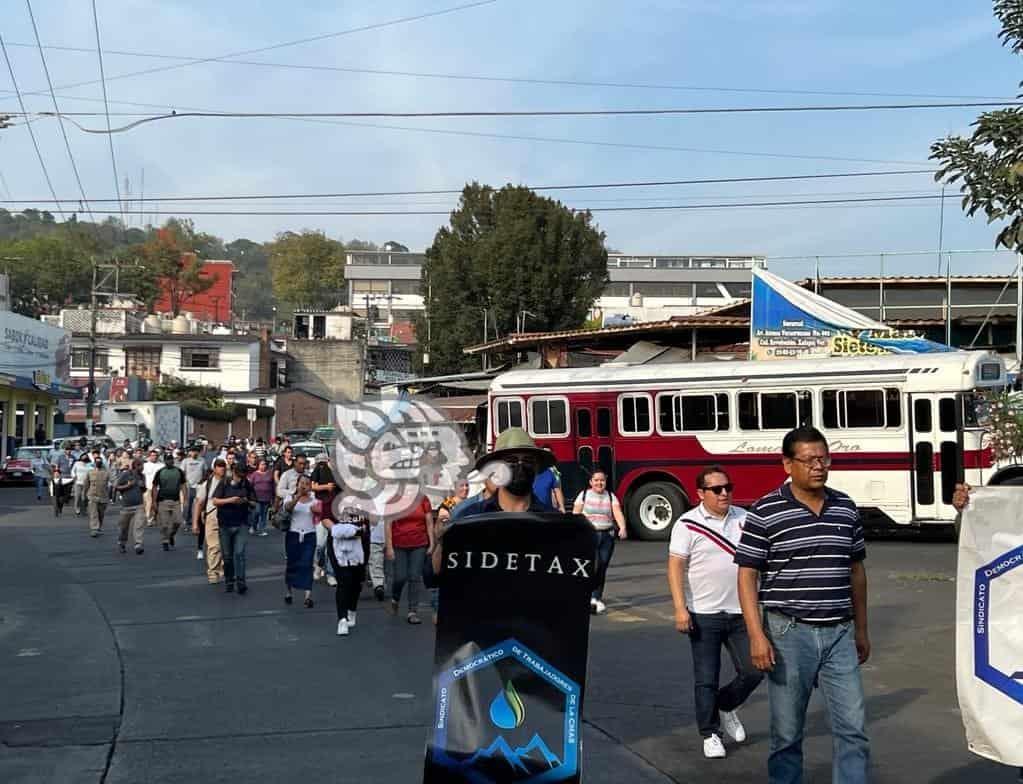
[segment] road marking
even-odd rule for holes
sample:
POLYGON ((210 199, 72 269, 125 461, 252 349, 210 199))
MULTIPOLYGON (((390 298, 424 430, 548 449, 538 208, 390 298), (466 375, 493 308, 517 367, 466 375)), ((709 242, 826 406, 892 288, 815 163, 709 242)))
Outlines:
POLYGON ((41 655, 40 649, 34 648, 26 648, 20 650, 16 655, 16 657, 36 657, 41 655))
POLYGON ((178 616, 174 619, 178 621, 183 621, 200 620, 203 616, 195 615, 185 615, 181 616, 178 616))
POLYGON ((414 693, 400 692, 391 695, 393 699, 404 700, 410 700, 415 698, 414 693))
POLYGON ((620 623, 630 623, 645 622, 647 619, 641 616, 636 615, 620 610, 610 610, 606 613, 608 620, 620 623))

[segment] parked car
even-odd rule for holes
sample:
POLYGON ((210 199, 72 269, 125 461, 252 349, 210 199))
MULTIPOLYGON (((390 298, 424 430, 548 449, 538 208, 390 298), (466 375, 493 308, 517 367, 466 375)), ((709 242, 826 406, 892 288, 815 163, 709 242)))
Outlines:
POLYGON ((293 445, 297 442, 304 442, 309 440, 312 431, 308 429, 294 429, 292 430, 284 431, 282 435, 286 437, 291 441, 293 445))
POLYGON ((322 442, 322 443, 332 445, 335 443, 337 435, 336 429, 332 426, 321 426, 314 429, 310 437, 310 440, 322 442))
POLYGON ((296 457, 302 455, 306 457, 309 465, 311 466, 319 455, 329 455, 327 448, 322 442, 316 441, 304 441, 292 444, 293 455, 296 457))
POLYGON ((6 458, 0 466, 0 481, 9 482, 32 482, 33 473, 32 460, 38 455, 42 455, 45 459, 49 460, 50 447, 46 446, 19 447, 14 455, 6 458))

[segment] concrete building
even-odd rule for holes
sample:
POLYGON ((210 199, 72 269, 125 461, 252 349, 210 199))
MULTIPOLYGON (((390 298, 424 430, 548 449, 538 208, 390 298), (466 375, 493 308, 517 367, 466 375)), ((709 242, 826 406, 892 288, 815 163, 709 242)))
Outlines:
POLYGON ((609 254, 608 261, 609 284, 594 305, 592 316, 609 325, 666 320, 676 316, 688 316, 707 309, 726 305, 750 296, 753 267, 767 267, 764 256, 708 256, 609 254))
POLYGON ((348 283, 348 302, 355 313, 364 318, 370 313, 369 337, 379 339, 390 338, 393 332, 413 323, 418 315, 425 312, 425 299, 421 284, 422 268, 426 256, 422 253, 377 251, 353 251, 347 253, 345 276, 348 283))
POLYGON ((288 339, 286 347, 288 365, 287 374, 289 386, 301 387, 314 394, 323 396, 331 400, 360 400, 363 394, 364 380, 364 349, 362 341, 326 339, 296 340, 288 339))
POLYGON ((351 310, 342 306, 329 310, 307 309, 295 309, 292 336, 297 340, 321 340, 323 339, 352 341, 354 332, 353 327, 355 316, 351 310))

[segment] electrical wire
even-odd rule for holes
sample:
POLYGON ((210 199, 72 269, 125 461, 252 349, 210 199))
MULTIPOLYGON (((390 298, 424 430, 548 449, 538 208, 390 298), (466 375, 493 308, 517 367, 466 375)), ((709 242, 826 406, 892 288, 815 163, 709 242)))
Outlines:
MULTIPOLYGON (((773 106, 743 107, 686 107, 682 108, 515 110, 420 111, 278 112, 227 112, 175 111, 166 114, 146 116, 111 130, 107 111, 108 126, 106 130, 87 127, 77 122, 73 117, 90 117, 101 116, 96 112, 65 112, 60 114, 83 132, 93 134, 124 133, 149 123, 189 118, 250 119, 387 119, 391 118, 456 119, 508 117, 521 118, 676 116, 690 115, 766 113, 771 114, 792 113, 907 110, 922 109, 1017 107, 1023 105, 1020 101, 998 102, 960 102, 893 104, 773 106)), ((54 116, 52 112, 35 112, 23 116, 44 117, 54 116)), ((138 113, 114 112, 114 116, 128 117, 139 116, 138 113)), ((14 117, 24 113, 13 112, 14 117)))
MULTIPOLYGON (((30 123, 25 125, 28 130, 39 162, 52 197, 55 203, 60 204, 57 200, 56 193, 43 157, 40 150, 34 131, 30 123)), ((2 35, 0 35, 0 49, 2 51, 18 101, 24 111, 24 104, 22 95, 19 90, 11 61, 4 43, 2 35)))
MULTIPOLYGON (((363 123, 340 120, 301 118, 282 118, 286 121, 363 128, 492 139, 503 141, 518 141, 577 145, 610 148, 635 149, 649 151, 679 152, 818 161, 823 160, 848 163, 865 163, 907 166, 930 165, 925 161, 900 161, 846 157, 793 154, 683 147, 554 137, 541 137, 460 130, 417 127, 370 123, 363 123)), ((110 103, 160 108, 176 109, 174 106, 125 101, 111 101, 110 103)), ((98 101, 102 99, 81 98, 61 95, 62 100, 98 101)), ((216 111, 201 108, 180 106, 176 108, 192 111, 216 111)))
MULTIPOLYGON (((725 203, 624 206, 587 208, 583 207, 569 207, 575 211, 604 212, 677 211, 716 209, 806 206, 897 202, 959 198, 957 194, 927 194, 925 195, 845 198, 725 203)), ((431 210, 400 210, 342 211, 324 210, 302 211, 278 211, 274 210, 260 211, 225 211, 219 210, 189 211, 159 211, 152 214, 184 216, 355 216, 415 215, 432 216, 450 215, 450 210, 435 211, 431 210)), ((116 212, 99 210, 96 214, 117 214, 116 212)))
POLYGON ((60 116, 60 112, 38 30, 30 0, 26 0, 27 8, 45 76, 53 103, 54 111, 57 115, 60 129, 71 166, 83 203, 93 222, 96 222, 86 195, 80 175, 69 141, 64 122, 60 116))
MULTIPOLYGON (((106 116, 106 121, 108 132, 111 126, 102 51, 96 1, 92 0, 92 10, 96 41, 96 49, 98 57, 104 105, 106 116)), ((112 135, 108 135, 109 150, 115 185, 115 190, 119 204, 122 229, 125 225, 124 205, 121 199, 120 186, 112 135)))
MULTIPOLYGON (((615 82, 499 76, 490 75, 403 71, 311 64, 284 63, 230 59, 225 56, 210 60, 223 64, 298 70, 402 77, 566 87, 584 87, 650 90, 752 94, 803 95, 936 99, 987 100, 1015 100, 1012 96, 966 95, 861 91, 812 90, 723 86, 615 82)), ((192 57, 162 53, 106 49, 107 55, 192 62, 192 57)), ((48 44, 47 49, 70 52, 91 52, 92 50, 81 47, 48 44)), ((31 44, 8 42, 8 46, 31 46, 31 44)))
MULTIPOLYGON (((673 180, 633 181, 560 185, 529 185, 523 186, 535 191, 589 190, 705 184, 723 184, 792 181, 926 174, 933 174, 933 169, 913 169, 908 170, 853 172, 748 177, 704 178, 673 180)), ((464 187, 457 188, 387 191, 376 191, 321 193, 203 196, 159 196, 141 197, 137 200, 143 202, 169 201, 174 202, 198 201, 269 200, 408 196, 431 195, 451 195, 463 193, 464 187)), ((46 199, 7 199, 0 203, 51 203, 46 199)), ((115 199, 94 199, 96 203, 116 201, 115 199)))
MULTIPOLYGON (((448 7, 438 10, 342 30, 251 49, 228 53, 219 56, 191 59, 185 62, 121 74, 115 74, 108 78, 112 81, 174 70, 200 64, 219 61, 227 58, 238 57, 330 39, 361 32, 365 32, 427 19, 496 3, 499 0, 478 0, 465 4, 448 7)), ((99 80, 91 80, 72 84, 58 86, 58 90, 94 85, 99 80)), ((45 94, 39 91, 25 93, 31 95, 45 94)))

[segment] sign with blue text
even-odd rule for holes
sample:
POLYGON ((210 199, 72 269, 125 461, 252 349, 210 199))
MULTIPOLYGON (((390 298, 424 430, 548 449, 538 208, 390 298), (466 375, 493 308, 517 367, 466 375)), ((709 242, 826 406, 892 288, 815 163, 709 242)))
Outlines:
POLYGON ((1018 741, 1023 737, 1023 486, 996 486, 976 489, 962 517, 957 578, 956 654, 957 692, 969 748, 976 754, 1008 765, 1023 766, 1023 749, 1018 741))
POLYGON ((910 332, 894 330, 855 311, 757 267, 753 272, 751 311, 750 359, 773 360, 931 353, 953 351, 951 347, 934 342, 910 332))
POLYGON ((435 709, 428 742, 424 779, 427 784, 462 782, 489 784, 580 781, 582 763, 581 722, 596 544, 593 528, 580 516, 550 514, 488 514, 453 524, 444 535, 435 664, 435 709))

